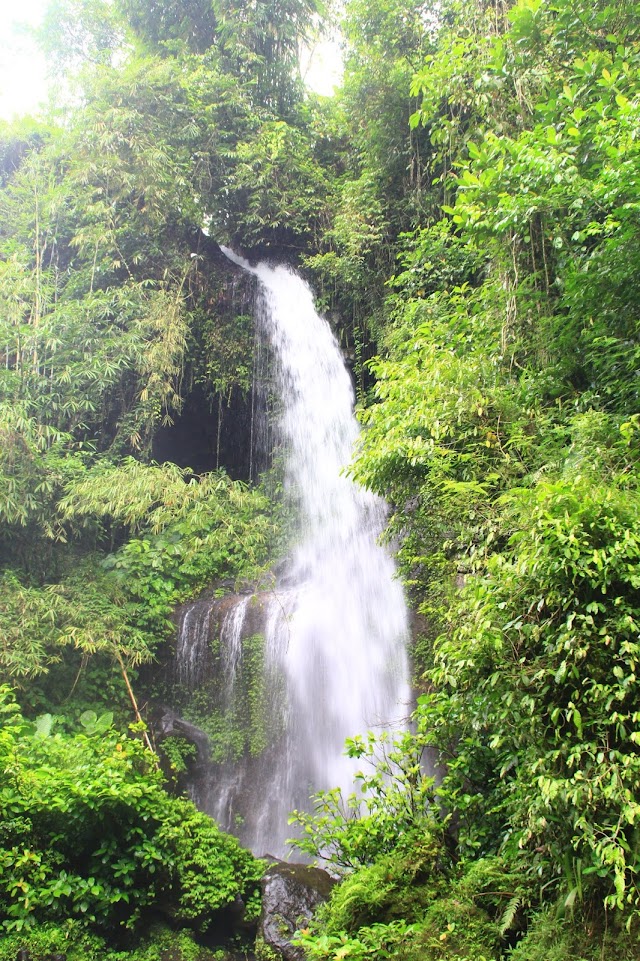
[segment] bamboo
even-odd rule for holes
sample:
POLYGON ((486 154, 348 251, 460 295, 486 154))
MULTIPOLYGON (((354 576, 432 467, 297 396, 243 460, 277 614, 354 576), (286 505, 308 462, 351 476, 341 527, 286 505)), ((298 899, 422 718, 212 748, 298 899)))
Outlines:
MULTIPOLYGON (((115 655, 120 667, 134 712, 137 722, 141 724, 145 724, 140 713, 136 699, 128 677, 127 671, 119 651, 116 648, 115 655)), ((147 730, 142 730, 142 737, 147 748, 155 754, 147 730)))

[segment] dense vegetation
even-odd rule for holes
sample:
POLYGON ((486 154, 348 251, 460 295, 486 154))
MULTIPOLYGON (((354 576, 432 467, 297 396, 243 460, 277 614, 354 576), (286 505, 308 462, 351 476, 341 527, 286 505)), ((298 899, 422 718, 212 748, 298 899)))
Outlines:
POLYGON ((4 716, 1 743, 3 831, 1 855, 3 869, 0 896, 5 932, 25 933, 34 923, 90 921, 97 931, 109 932, 120 927, 132 929, 139 919, 169 902, 177 920, 191 920, 206 930, 220 910, 241 897, 255 914, 261 865, 231 837, 221 834, 213 822, 182 798, 170 797, 162 786, 162 776, 152 756, 136 739, 127 738, 112 730, 109 716, 86 712, 82 715, 83 734, 55 733, 52 715, 41 715, 36 724, 26 722, 3 687, 0 708, 4 716))
MULTIPOLYGON (((318 798, 319 817, 303 818, 309 850, 324 849, 341 866, 355 866, 315 929, 302 935, 312 958, 557 958, 636 957, 638 930, 639 705, 636 683, 639 626, 637 288, 637 152, 639 75, 637 7, 531 2, 452 9, 434 25, 429 53, 410 83, 417 103, 409 125, 429 132, 420 214, 397 239, 399 269, 387 282, 380 356, 371 364, 376 384, 362 416, 367 428, 353 476, 393 501, 392 532, 401 539, 399 558, 408 586, 427 623, 417 654, 425 670, 416 716, 417 734, 400 748, 373 747, 374 771, 391 770, 391 784, 363 775, 367 817, 336 795, 318 798), (439 765, 437 789, 416 761, 421 750, 439 765)), ((356 743, 351 750, 368 755, 373 746, 356 743)))
POLYGON ((16 796, 0 823, 3 876, 0 904, 5 931, 37 921, 29 936, 48 950, 47 924, 65 925, 78 946, 114 920, 136 928, 125 894, 140 885, 184 924, 254 889, 256 867, 182 801, 163 794, 150 754, 100 720, 108 706, 123 727, 129 710, 125 682, 168 635, 171 609, 215 580, 255 576, 267 559, 273 535, 267 496, 222 473, 221 421, 243 407, 252 387, 248 292, 234 292, 207 236, 296 262, 311 276, 353 362, 365 431, 352 474, 392 504, 389 532, 413 606, 423 617, 414 652, 419 695, 414 731, 395 744, 353 740, 347 750, 363 759, 362 806, 333 792, 319 798, 317 816, 300 815, 307 852, 325 855, 344 876, 327 907, 299 938, 311 959, 370 958, 544 961, 637 958, 640 927, 640 699, 637 692, 640 606, 639 384, 640 8, 630 1, 536 0, 427 4, 350 0, 344 13, 345 83, 329 100, 305 91, 296 71, 297 44, 317 27, 323 12, 311 2, 254 3, 57 0, 46 40, 59 68, 75 77, 74 106, 0 130, 0 520, 0 674, 17 692, 26 720, 6 694, 1 790, 16 796), (201 474, 192 463, 154 463, 154 446, 163 429, 199 402, 218 422, 216 457, 201 474), (213 845, 218 871, 197 891, 190 864, 213 845), (98 858, 95 833, 111 803, 110 826, 108 856, 98 858), (100 779, 118 783, 118 794, 87 803, 100 779), (194 833, 177 841, 174 829, 179 806, 194 833), (70 816, 83 828, 70 839, 62 826, 70 816), (166 866, 148 885, 158 850, 166 866), (116 876, 115 862, 137 870, 116 876))

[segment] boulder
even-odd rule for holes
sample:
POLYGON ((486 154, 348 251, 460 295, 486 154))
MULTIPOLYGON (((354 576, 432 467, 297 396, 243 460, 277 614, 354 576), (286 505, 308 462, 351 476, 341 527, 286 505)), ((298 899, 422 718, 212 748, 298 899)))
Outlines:
POLYGON ((321 869, 302 864, 274 861, 262 879, 263 906, 257 939, 263 942, 265 946, 285 961, 304 961, 304 953, 302 949, 293 945, 291 940, 295 932, 309 921, 318 905, 328 899, 335 881, 327 872, 321 869))

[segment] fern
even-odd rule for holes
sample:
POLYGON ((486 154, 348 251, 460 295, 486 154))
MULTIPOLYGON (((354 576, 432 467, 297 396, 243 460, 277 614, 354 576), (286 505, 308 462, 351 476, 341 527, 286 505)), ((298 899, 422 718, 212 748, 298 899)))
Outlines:
POLYGON ((517 895, 511 898, 504 912, 500 921, 499 930, 500 937, 504 938, 508 931, 509 931, 513 928, 515 919, 518 911, 522 905, 522 898, 517 895))

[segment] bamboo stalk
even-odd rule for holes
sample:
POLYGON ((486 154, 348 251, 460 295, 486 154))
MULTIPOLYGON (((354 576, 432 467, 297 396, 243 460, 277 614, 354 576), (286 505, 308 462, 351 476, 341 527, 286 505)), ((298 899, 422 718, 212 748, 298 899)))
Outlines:
MULTIPOLYGON (((137 722, 144 725, 144 722, 139 710, 137 702, 131 685, 128 676, 125 665, 119 651, 115 648, 115 655, 120 667, 121 671, 129 696, 137 722)), ((154 753, 153 747, 146 729, 141 732, 143 740, 148 749, 154 753)))

